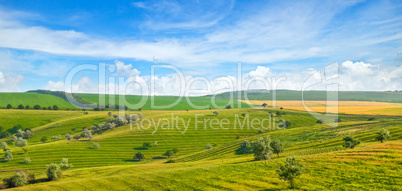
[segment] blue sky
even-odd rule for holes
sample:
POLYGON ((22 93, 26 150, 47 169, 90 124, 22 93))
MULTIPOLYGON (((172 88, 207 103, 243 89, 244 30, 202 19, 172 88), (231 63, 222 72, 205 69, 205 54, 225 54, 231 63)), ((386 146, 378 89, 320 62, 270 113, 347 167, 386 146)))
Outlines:
MULTIPOLYGON (((200 76, 213 81, 220 77, 239 79, 244 77, 237 76, 237 62, 242 62, 242 72, 243 76, 261 75, 267 79, 273 76, 285 76, 288 80, 278 87, 282 89, 300 89, 300 83, 314 71, 320 71, 327 65, 338 61, 340 65, 339 78, 340 90, 389 90, 402 89, 402 10, 401 1, 275 1, 237 1, 233 0, 197 1, 61 1, 12 1, 0 0, 0 91, 23 91, 38 89, 64 90, 66 76, 71 68, 83 64, 93 64, 104 63, 115 66, 122 76, 136 75, 149 83, 151 66, 157 59, 159 64, 169 64, 181 69, 188 80, 200 76)), ((84 87, 100 86, 96 72, 84 72, 74 78, 75 92, 94 92, 84 87)), ((157 72, 159 81, 167 86, 175 87, 176 80, 172 71, 164 70, 157 72)), ((161 87, 159 94, 174 94, 176 90, 171 90, 161 87)), ((142 94, 133 90, 132 94, 142 94)))

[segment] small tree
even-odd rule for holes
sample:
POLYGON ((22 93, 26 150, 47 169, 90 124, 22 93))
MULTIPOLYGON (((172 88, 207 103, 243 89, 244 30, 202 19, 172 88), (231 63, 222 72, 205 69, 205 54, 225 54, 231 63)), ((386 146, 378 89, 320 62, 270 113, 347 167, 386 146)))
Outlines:
POLYGON ((273 153, 277 154, 278 158, 279 157, 279 153, 282 153, 284 150, 284 148, 281 142, 279 142, 281 141, 277 139, 275 140, 274 141, 270 143, 270 145, 273 151, 273 153))
POLYGON ((0 146, 1 150, 2 148, 5 152, 8 148, 8 146, 6 142, 1 142, 0 146))
POLYGON ((153 147, 157 147, 158 145, 157 141, 156 140, 153 144, 153 147))
POLYGON ((169 150, 167 150, 164 154, 165 157, 166 155, 169 159, 171 155, 172 157, 173 153, 173 152, 169 150))
POLYGON ((17 171, 14 176, 10 177, 12 178, 6 178, 2 180, 9 186, 7 187, 19 187, 23 186, 28 183, 28 176, 25 171, 17 171))
POLYGON ((375 138, 376 140, 381 142, 382 143, 386 140, 390 138, 390 132, 387 130, 383 128, 378 132, 377 131, 377 136, 375 138))
POLYGON ((13 158, 13 156, 10 150, 6 150, 5 155, 5 161, 7 161, 7 162, 12 160, 13 158))
POLYGON ((240 115, 244 118, 246 115, 247 114, 243 113, 240 115))
POLYGON ((144 143, 143 144, 143 148, 146 149, 150 149, 148 148, 152 147, 151 143, 146 142, 144 143))
POLYGON ((27 164, 31 163, 31 159, 27 157, 27 158, 24 159, 24 163, 27 164))
POLYGON ((213 146, 209 143, 204 147, 207 149, 211 149, 213 146))
POLYGON ((93 137, 92 133, 88 130, 88 129, 84 128, 83 133, 83 137, 88 138, 89 142, 93 137))
POLYGON ((27 145, 27 140, 26 140, 21 137, 20 137, 16 140, 15 145, 15 146, 20 147, 28 146, 27 145))
POLYGON ((219 116, 219 112, 218 111, 214 111, 213 114, 217 116, 218 114, 219 116))
POLYGON ((226 105, 225 108, 227 109, 231 109, 233 107, 230 105, 226 105))
POLYGON ((97 143, 94 143, 94 145, 93 145, 95 149, 101 148, 99 147, 101 146, 97 143))
POLYGON ((28 129, 25 130, 24 138, 28 139, 32 137, 34 134, 28 129))
POLYGON ((41 109, 41 106, 39 105, 34 105, 34 109, 39 110, 37 109, 41 109))
POLYGON ((18 104, 18 109, 24 109, 24 107, 21 103, 19 106, 18 104))
POLYGON ((346 142, 345 143, 343 146, 346 148, 350 148, 351 149, 356 148, 354 147, 360 144, 360 140, 355 139, 353 136, 349 135, 345 137, 342 139, 346 142))
POLYGON ((8 109, 12 109, 12 105, 10 104, 9 104, 5 107, 8 109))
POLYGON ((280 110, 283 110, 283 107, 280 107, 280 110))
POLYGON ((82 137, 78 135, 74 135, 73 138, 77 140, 78 140, 82 137))
POLYGON ((59 110, 59 107, 57 105, 53 105, 52 109, 53 107, 53 110, 59 110))
POLYGON ((265 104, 264 102, 262 105, 263 108, 266 108, 267 106, 266 102, 265 104))
POLYGON ((276 170, 277 174, 279 175, 280 179, 286 182, 287 181, 289 181, 291 189, 292 188, 294 188, 295 184, 295 179, 301 175, 303 173, 304 169, 304 165, 299 163, 296 159, 295 157, 287 157, 284 166, 281 165, 279 169, 276 170))
POLYGON ((134 156, 134 160, 137 160, 141 161, 141 159, 144 159, 144 155, 140 152, 136 153, 134 156))
POLYGON ((41 141, 41 142, 45 143, 48 139, 46 136, 44 136, 40 139, 41 141))
POLYGON ((30 109, 30 107, 31 106, 27 105, 26 104, 25 109, 30 109))
POLYGON ((73 165, 70 163, 68 163, 68 158, 62 158, 61 162, 59 166, 60 166, 61 170, 66 170, 72 167, 73 165))
POLYGON ((48 106, 47 108, 48 110, 52 110, 52 107, 48 106))
POLYGON ((256 160, 266 160, 270 159, 273 153, 272 149, 270 146, 271 141, 269 137, 270 136, 268 136, 263 138, 261 137, 257 139, 258 140, 252 143, 255 159, 256 160))
POLYGON ((60 166, 54 163, 52 163, 46 166, 46 174, 49 180, 57 180, 61 178, 62 174, 60 167, 60 166))
POLYGON ((65 137, 69 142, 73 137, 71 134, 67 133, 66 132, 65 137))
POLYGON ((113 113, 112 115, 112 112, 108 112, 108 116, 111 117, 112 117, 113 113))
POLYGON ((25 132, 20 129, 18 129, 16 135, 18 137, 24 137, 25 136, 25 132))
POLYGON ((323 123, 323 120, 319 119, 319 121, 318 119, 316 123, 321 124, 323 123))
POLYGON ((178 151, 178 149, 174 148, 171 150, 176 154, 178 151))
POLYGON ((249 153, 252 149, 250 146, 250 142, 248 140, 244 140, 240 145, 240 147, 238 151, 236 151, 240 154, 244 154, 249 153))

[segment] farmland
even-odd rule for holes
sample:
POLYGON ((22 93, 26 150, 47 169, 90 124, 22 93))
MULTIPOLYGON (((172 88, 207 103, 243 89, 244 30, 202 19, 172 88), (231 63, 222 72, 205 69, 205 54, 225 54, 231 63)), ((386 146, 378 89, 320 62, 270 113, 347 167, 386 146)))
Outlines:
MULTIPOLYGON (((25 169, 35 174, 38 180, 46 180, 45 166, 53 162, 58 163, 63 158, 67 158, 74 165, 72 169, 63 172, 63 178, 57 181, 30 184, 17 189, 41 190, 88 189, 102 189, 107 190, 112 188, 146 190, 190 190, 194 189, 209 190, 219 189, 238 190, 288 189, 288 185, 278 178, 275 171, 287 156, 297 156, 305 165, 306 171, 297 181, 297 188, 311 190, 330 188, 335 189, 378 189, 395 190, 401 188, 399 166, 402 158, 401 148, 402 128, 402 120, 399 116, 385 115, 363 115, 339 114, 341 121, 337 128, 324 124, 318 124, 316 119, 306 112, 290 109, 271 108, 262 109, 256 108, 211 110, 167 111, 144 110, 140 111, 127 111, 132 114, 144 114, 143 122, 132 126, 126 125, 95 135, 93 139, 67 140, 63 137, 66 132, 77 136, 84 129, 109 120, 108 111, 69 111, 23 110, 13 109, 0 111, 4 117, 0 119, 0 123, 7 128, 17 124, 32 130, 34 136, 28 139, 28 146, 21 148, 10 145, 14 158, 8 162, 0 160, 1 169, 0 178, 12 176, 15 169, 25 169), (286 150, 278 158, 275 154, 271 160, 264 162, 254 160, 253 154, 238 154, 237 151, 244 140, 252 141, 269 135, 272 139, 280 139, 286 150), (279 128, 263 128, 267 123, 253 126, 235 127, 235 123, 250 119, 266 119, 269 113, 275 113, 279 111, 284 112, 282 116, 274 116, 272 121, 276 126, 281 123, 280 118, 291 122, 291 126, 285 129, 279 128), (352 150, 347 150, 342 147, 343 137, 350 134, 363 142, 360 146, 352 150), (383 127, 391 132, 391 139, 382 145, 374 140, 377 131, 383 127), (156 125, 159 119, 170 119, 183 119, 169 128, 156 125), (229 119, 229 124, 223 126, 215 125, 203 127, 203 121, 229 119), (61 140, 49 140, 44 143, 40 139, 44 136, 48 137, 62 135, 61 140), (146 158, 140 161, 132 160, 136 152, 142 152, 146 158), (178 149, 178 152, 168 159, 164 154, 166 150, 178 149), (143 148, 143 142, 154 143, 158 144, 148 149, 143 148), (33 161, 29 165, 23 162, 27 156, 33 161), (93 143, 99 143, 100 149, 94 149, 93 143), (213 145, 212 149, 205 149, 206 144, 213 145), (220 115, 214 115, 212 111, 218 111, 220 115), (174 160, 174 163, 164 163, 169 160, 174 160)), ((0 141, 10 141, 10 138, 5 138, 0 141)), ((0 151, 0 155, 4 155, 4 151, 0 151)), ((117 110, 112 113, 118 114, 117 110)))

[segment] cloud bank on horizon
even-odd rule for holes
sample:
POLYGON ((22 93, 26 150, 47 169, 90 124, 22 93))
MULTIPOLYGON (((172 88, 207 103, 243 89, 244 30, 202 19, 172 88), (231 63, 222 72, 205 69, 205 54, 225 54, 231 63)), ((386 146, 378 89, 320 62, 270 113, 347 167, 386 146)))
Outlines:
MULTIPOLYGON (((232 0, 210 1, 136 1, 114 2, 100 1, 96 4, 69 2, 54 4, 38 1, 25 3, 0 1, 0 92, 24 91, 34 89, 65 90, 65 76, 71 68, 83 64, 104 62, 115 67, 118 74, 127 78, 134 77, 130 81, 150 83, 151 78, 155 79, 156 87, 154 94, 161 95, 176 95, 179 82, 176 75, 170 71, 150 77, 150 67, 157 59, 159 64, 170 64, 182 70, 187 83, 202 76, 212 82, 209 90, 199 91, 205 94, 214 90, 265 89, 257 83, 247 85, 238 82, 257 76, 266 79, 274 77, 286 77, 274 88, 300 90, 304 80, 327 65, 339 61, 339 90, 374 90, 378 91, 402 89, 402 14, 400 1, 365 1, 361 0, 341 1, 271 1, 236 1, 232 0), (242 77, 236 76, 237 62, 242 62, 242 77), (231 79, 233 86, 223 83, 221 79, 231 79)), ((99 89, 115 89, 121 85, 114 82, 99 83, 95 75, 89 72, 82 72, 68 88, 75 92, 97 93, 99 89)), ((133 94, 149 94, 149 90, 141 90, 134 85, 118 93, 133 94)), ((204 89, 205 85, 196 82, 193 88, 204 89)))

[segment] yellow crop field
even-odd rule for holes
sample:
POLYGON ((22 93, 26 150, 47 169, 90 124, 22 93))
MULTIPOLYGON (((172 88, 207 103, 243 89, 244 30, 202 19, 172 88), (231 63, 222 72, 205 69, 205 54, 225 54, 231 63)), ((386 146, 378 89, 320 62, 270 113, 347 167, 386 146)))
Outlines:
POLYGON ((317 112, 326 112, 339 113, 352 114, 375 115, 381 115, 402 116, 402 104, 398 103, 375 102, 363 101, 340 101, 336 102, 332 101, 327 102, 325 101, 304 101, 304 106, 302 101, 298 100, 293 101, 276 101, 276 102, 265 100, 252 100, 248 101, 243 101, 253 105, 261 105, 264 103, 268 104, 268 106, 273 106, 275 103, 277 107, 283 107, 287 109, 290 109, 303 111, 307 111, 310 109, 317 112))

